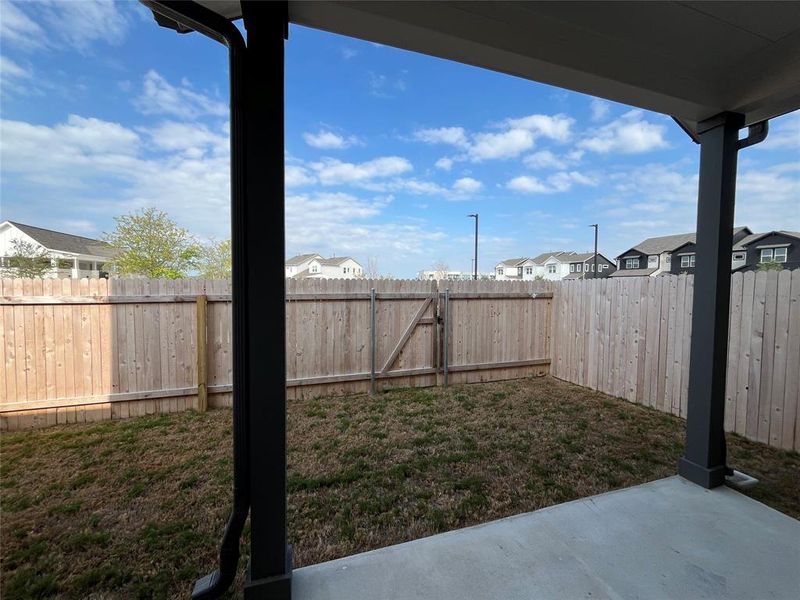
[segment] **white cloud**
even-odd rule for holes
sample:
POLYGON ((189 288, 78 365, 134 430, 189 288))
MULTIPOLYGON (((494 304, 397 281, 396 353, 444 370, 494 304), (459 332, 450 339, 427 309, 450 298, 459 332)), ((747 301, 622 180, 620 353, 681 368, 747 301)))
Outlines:
POLYGON ((308 145, 319 149, 344 149, 359 143, 358 137, 352 136, 345 137, 327 130, 321 130, 316 133, 307 132, 303 134, 303 138, 308 145))
POLYGON ((309 174, 309 172, 303 167, 295 165, 287 165, 285 168, 285 184, 287 188, 304 186, 312 184, 316 182, 316 178, 309 174))
POLYGON ((442 157, 436 161, 435 166, 440 169, 446 171, 450 171, 452 167, 454 162, 451 158, 447 157, 442 157))
POLYGON ((373 72, 369 72, 369 80, 368 85, 369 89, 369 93, 373 96, 381 98, 394 98, 398 92, 403 92, 407 89, 407 85, 404 76, 407 72, 402 70, 401 75, 395 78, 391 78, 383 74, 377 74, 373 72))
POLYGON ((33 91, 38 91, 33 80, 33 71, 29 68, 24 68, 7 57, 0 55, 0 96, 6 96, 11 93, 18 94, 27 94, 33 91))
POLYGON ((756 149, 769 150, 792 149, 800 153, 800 109, 770 122, 770 129, 767 138, 764 142, 753 147, 756 149))
POLYGON ((447 144, 464 151, 457 156, 440 159, 436 164, 438 168, 449 170, 455 161, 468 160, 475 163, 490 160, 514 158, 533 147, 539 138, 546 138, 559 142, 567 142, 571 137, 571 129, 575 120, 563 114, 551 115, 533 114, 524 117, 504 120, 499 126, 500 131, 488 131, 476 133, 469 133, 462 127, 448 127, 420 129, 414 132, 413 139, 431 144, 447 144))
POLYGON ((595 122, 603 121, 607 117, 610 112, 611 104, 604 100, 597 98, 593 98, 590 104, 591 120, 595 122))
POLYGON ((201 155, 207 151, 217 155, 228 155, 230 146, 230 139, 227 130, 219 131, 213 131, 203 124, 197 123, 166 121, 153 128, 148 128, 141 130, 147 134, 153 147, 159 150, 171 152, 182 152, 196 156, 201 155))
POLYGON ((414 132, 414 139, 431 144, 449 144, 463 149, 469 145, 465 130, 461 127, 442 127, 438 128, 421 129, 414 132))
POLYGON ((543 150, 527 156, 523 159, 523 163, 528 167, 532 169, 547 169, 562 170, 567 168, 569 162, 566 158, 557 156, 552 152, 548 150, 543 150))
POLYGON ((69 47, 82 52, 87 52, 93 43, 100 41, 113 45, 118 45, 125 39, 129 26, 128 17, 118 10, 118 6, 111 0, 90 0, 68 1, 42 0, 38 2, 16 3, 6 1, 2 3, 2 18, 0 18, 0 37, 7 43, 24 50, 33 50, 69 47))
POLYGON ((474 142, 467 152, 473 162, 479 162, 484 160, 508 158, 515 157, 534 146, 534 137, 530 130, 524 129, 513 129, 500 133, 481 133, 474 136, 474 142))
POLYGON ((45 46, 48 38, 41 26, 32 19, 14 3, 9 1, 4 1, 0 6, 2 13, 0 20, 0 39, 7 43, 23 49, 31 50, 45 46))
POLYGON ((535 138, 542 137, 548 138, 560 142, 565 142, 569 140, 571 136, 571 127, 576 123, 574 119, 562 114, 551 115, 539 114, 533 114, 525 117, 506 120, 506 124, 513 129, 524 129, 530 131, 535 138))
POLYGON ((349 47, 343 47, 341 50, 342 59, 349 60, 353 58, 358 55, 358 51, 356 49, 349 47))
POLYGON ((510 180, 506 183, 506 187, 513 191, 530 194, 549 194, 569 191, 575 184, 592 186, 597 184, 595 180, 587 176, 576 171, 562 171, 543 179, 532 176, 519 176, 510 180))
POLYGON ((470 194, 477 192, 483 188, 483 184, 479 181, 470 177, 464 177, 455 181, 453 185, 453 190, 460 193, 470 194))
POLYGON ((628 154, 644 153, 669 146, 665 138, 666 128, 665 126, 645 121, 642 111, 638 110, 631 110, 619 118, 599 128, 578 143, 579 148, 602 154, 613 152, 628 154))
POLYGON ((180 86, 175 86, 171 84, 162 76, 154 70, 149 70, 144 77, 142 94, 134 100, 134 106, 144 115, 168 115, 185 119, 193 119, 203 116, 227 117, 229 113, 228 106, 224 102, 193 90, 186 81, 182 81, 180 86))
POLYGON ((372 179, 399 175, 410 171, 414 168, 407 159, 396 156, 387 156, 360 163, 347 163, 335 159, 327 158, 309 165, 317 174, 319 181, 325 185, 343 184, 368 181, 372 179))

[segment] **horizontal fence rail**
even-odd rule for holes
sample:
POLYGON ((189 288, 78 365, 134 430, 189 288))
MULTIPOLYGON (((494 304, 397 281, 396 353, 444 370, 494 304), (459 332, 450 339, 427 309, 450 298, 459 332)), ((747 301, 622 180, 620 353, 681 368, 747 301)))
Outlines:
MULTIPOLYGON (((68 422, 82 422, 231 404, 231 293, 229 281, 116 279, 52 280, 4 279, 0 288, 0 422, 4 430, 68 422)), ((442 383, 442 344, 439 285, 432 281, 287 280, 287 391, 288 397, 368 392, 372 380, 377 390, 390 386, 428 386, 442 383), (374 316, 370 300, 375 287, 374 316)), ((459 353, 462 338, 455 338, 452 371, 462 373, 460 380, 488 380, 546 372, 549 361, 543 316, 537 355, 522 347, 509 354, 500 347, 465 361, 459 353)), ((468 301, 473 320, 487 320, 498 331, 496 307, 508 301, 510 313, 526 312, 525 304, 552 300, 550 284, 507 285, 501 282, 473 282, 452 294, 460 301, 468 301)), ((450 328, 463 337, 463 323, 450 328)), ((528 328, 535 324, 521 321, 514 326, 528 328)))
MULTIPOLYGON (((693 275, 553 282, 352 280, 286 280, 287 394, 288 398, 379 391, 388 387, 443 385, 495 380, 550 373, 559 378, 682 417, 687 413, 693 275)), ((13 429, 231 405, 231 284, 218 280, 43 280, 3 279, 0 285, 0 428, 13 429)), ((725 429, 783 449, 800 449, 800 270, 733 274, 732 281, 725 429)))
MULTIPOLYGON (((558 299, 553 315, 552 374, 558 378, 685 418, 687 408, 693 290, 693 275, 657 277, 614 278, 562 283, 557 293, 558 299)), ((732 274, 724 429, 782 449, 800 450, 800 270, 736 273, 732 274)))

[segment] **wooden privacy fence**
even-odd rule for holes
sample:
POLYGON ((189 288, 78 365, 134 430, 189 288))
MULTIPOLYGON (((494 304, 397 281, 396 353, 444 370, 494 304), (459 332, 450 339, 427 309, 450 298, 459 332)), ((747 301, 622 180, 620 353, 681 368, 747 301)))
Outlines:
MULTIPOLYGON (((6 430, 60 423, 81 422, 226 405, 231 403, 231 340, 230 287, 228 281, 184 280, 2 280, 0 338, 3 366, 0 370, 0 425, 6 430)), ((381 389, 387 386, 426 386, 449 382, 486 381, 548 372, 552 285, 538 282, 447 282, 384 280, 287 280, 287 396, 337 394, 381 389)))
MULTIPOLYGON (((676 276, 621 278, 563 282, 558 288, 555 300, 551 373, 556 377, 686 418, 693 290, 693 275, 676 276)), ((732 279, 726 395, 725 428, 751 439, 786 449, 800 449, 800 271, 734 273, 732 279)))

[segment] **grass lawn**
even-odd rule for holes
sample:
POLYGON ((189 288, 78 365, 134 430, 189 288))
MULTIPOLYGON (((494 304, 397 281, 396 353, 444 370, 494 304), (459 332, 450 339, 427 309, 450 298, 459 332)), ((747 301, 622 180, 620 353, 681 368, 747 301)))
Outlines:
MULTIPOLYGON (((547 377, 535 379, 442 388, 395 390, 370 399, 364 395, 289 402, 289 533, 297 567, 523 512, 672 475, 682 451, 683 423, 679 419, 547 377)), ((2 597, 6 600, 56 595, 67 598, 147 598, 186 597, 195 579, 214 569, 218 542, 230 507, 231 465, 231 413, 227 409, 201 414, 191 412, 90 425, 74 425, 2 436, 0 483, 2 487, 2 597)), ((731 463, 763 481, 748 494, 796 518, 800 516, 800 456, 729 436, 731 463)))

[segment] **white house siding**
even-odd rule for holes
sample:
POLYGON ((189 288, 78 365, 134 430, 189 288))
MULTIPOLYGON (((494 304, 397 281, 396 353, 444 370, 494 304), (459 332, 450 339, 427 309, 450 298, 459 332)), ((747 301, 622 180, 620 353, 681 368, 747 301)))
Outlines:
POLYGON ((43 277, 48 278, 86 278, 99 277, 102 267, 109 259, 104 257, 55 251, 45 247, 33 238, 9 223, 4 223, 0 230, 0 257, 8 257, 13 255, 14 251, 12 243, 17 240, 32 244, 47 251, 51 257, 52 267, 43 277), (58 260, 70 261, 70 267, 64 268, 58 268, 58 260))

